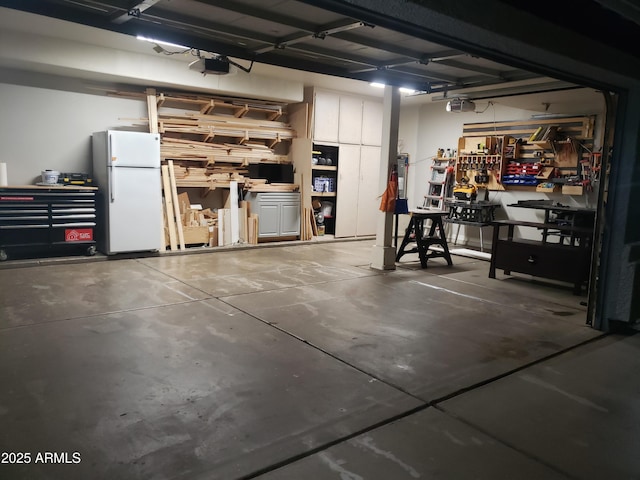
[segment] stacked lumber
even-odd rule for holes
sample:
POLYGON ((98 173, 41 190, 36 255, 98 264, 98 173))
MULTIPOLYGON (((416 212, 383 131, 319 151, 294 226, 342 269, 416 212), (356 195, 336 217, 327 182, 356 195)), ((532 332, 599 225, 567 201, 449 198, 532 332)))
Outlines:
POLYGON ((192 167, 179 164, 174 164, 173 168, 176 180, 176 187, 197 187, 210 188, 210 179, 206 167, 192 167))
POLYGON ((258 243, 259 227, 258 223, 259 221, 258 214, 253 213, 248 215, 247 226, 248 243, 250 244, 257 245, 258 243))
POLYGON ((209 191, 218 188, 229 188, 232 181, 235 182, 245 190, 256 192, 294 192, 299 190, 299 185, 295 184, 279 183, 273 183, 269 184, 266 179, 249 178, 247 175, 247 170, 231 165, 216 164, 205 167, 195 166, 188 161, 175 162, 171 160, 173 166, 173 170, 177 187, 182 187, 203 188, 209 191))
MULTIPOLYGON (((203 245, 216 246, 218 237, 218 214, 208 209, 203 210, 192 208, 188 193, 184 192, 177 194, 176 186, 170 182, 164 190, 165 218, 164 245, 169 245, 172 250, 184 250, 187 245, 203 245)), ((163 178, 166 172, 170 178, 169 166, 162 166, 163 178)))
POLYGON ((245 143, 252 139, 256 139, 268 141, 271 148, 281 141, 295 139, 295 131, 287 124, 273 121, 244 118, 239 119, 232 116, 188 114, 158 114, 159 133, 169 133, 190 134, 199 136, 201 141, 210 142, 216 137, 223 137, 234 138, 240 144, 245 143))
POLYGON ((258 183, 253 179, 248 179, 249 181, 245 181, 245 190, 252 192, 257 192, 261 193, 268 192, 297 192, 299 189, 299 185, 295 184, 279 183, 258 183))
POLYGON ((160 93, 157 97, 157 107, 180 108, 188 108, 192 110, 197 110, 202 114, 209 114, 213 112, 224 112, 237 118, 241 118, 251 112, 259 112, 265 115, 266 119, 274 121, 281 117, 284 113, 283 106, 278 103, 248 99, 225 97, 214 97, 191 94, 169 92, 167 93, 160 93))
POLYGON ((250 144, 246 145, 222 144, 210 143, 163 135, 161 143, 161 160, 171 159, 176 160, 191 160, 205 164, 228 163, 247 165, 251 163, 290 163, 287 155, 276 155, 273 150, 263 145, 250 144))
MULTIPOLYGON (((241 186, 246 184, 249 164, 269 163, 278 164, 291 163, 289 156, 275 153, 274 148, 278 143, 292 139, 297 135, 289 124, 276 120, 284 114, 283 105, 270 102, 233 98, 213 97, 195 94, 177 93, 157 93, 155 89, 149 88, 144 93, 116 92, 111 94, 123 97, 145 99, 147 103, 149 131, 161 133, 161 159, 163 164, 173 161, 177 164, 170 168, 176 179, 176 186, 186 188, 205 188, 203 195, 216 188, 228 188, 231 181, 236 181, 241 186)), ((253 182, 254 191, 275 192, 298 191, 297 186, 272 185, 266 188, 263 182, 253 182)))
POLYGON ((180 92, 167 92, 156 94, 155 89, 147 89, 145 93, 141 92, 121 91, 115 90, 107 91, 108 96, 133 99, 145 99, 149 91, 153 90, 155 108, 165 107, 175 109, 184 109, 198 111, 202 114, 219 113, 225 113, 240 118, 252 112, 264 115, 267 120, 275 121, 285 114, 284 105, 280 103, 253 99, 246 99, 235 97, 213 96, 205 96, 180 92))

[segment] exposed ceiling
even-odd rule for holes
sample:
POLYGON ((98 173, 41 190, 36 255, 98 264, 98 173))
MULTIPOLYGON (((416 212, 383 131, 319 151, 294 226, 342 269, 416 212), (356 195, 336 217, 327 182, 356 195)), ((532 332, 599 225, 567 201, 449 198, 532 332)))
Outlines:
MULTIPOLYGON (((140 35, 191 47, 204 56, 219 56, 237 64, 242 68, 251 68, 254 62, 351 79, 397 85, 436 95, 456 91, 476 91, 488 98, 504 90, 509 95, 524 91, 542 91, 571 88, 572 84, 561 82, 551 86, 549 77, 512 67, 394 29, 386 28, 343 14, 355 10, 335 7, 342 2, 330 0, 61 0, 0 0, 2 6, 134 36, 140 35), (520 89, 513 90, 513 85, 523 85, 520 89)), ((533 4, 524 0, 499 0, 491 5, 507 4, 541 19, 609 45, 636 56, 640 56, 636 41, 640 34, 640 9, 635 0, 582 0, 579 4, 581 19, 576 16, 575 2, 558 2, 554 0, 539 0, 533 4)))
POLYGON ((352 79, 392 84, 430 93, 436 93, 469 88, 485 88, 520 81, 534 82, 539 78, 549 82, 546 77, 481 58, 419 38, 371 24, 296 0, 34 0, 28 1, 0 0, 0 5, 95 27, 132 35, 139 35, 167 41, 201 50, 204 57, 213 53, 229 58, 247 68, 251 61, 352 79))

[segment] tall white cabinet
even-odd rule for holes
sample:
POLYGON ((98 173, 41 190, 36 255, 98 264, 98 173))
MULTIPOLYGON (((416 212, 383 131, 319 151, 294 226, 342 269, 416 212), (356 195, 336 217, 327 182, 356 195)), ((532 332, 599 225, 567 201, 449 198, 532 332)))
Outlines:
POLYGON ((378 184, 381 147, 346 144, 341 144, 339 148, 340 158, 337 187, 337 211, 335 227, 335 237, 345 237, 374 235, 376 228, 376 217, 379 210, 381 192, 378 192, 378 184))
MULTIPOLYGON (((311 164, 312 153, 308 151, 312 145, 324 145, 338 148, 336 188, 335 198, 326 200, 335 201, 335 237, 367 236, 376 234, 376 217, 379 211, 380 195, 378 183, 380 166, 382 127, 382 100, 338 92, 312 89, 305 91, 305 99, 309 107, 306 118, 312 122, 310 130, 303 124, 294 125, 298 133, 298 139, 294 141, 293 155, 300 181, 310 185, 318 171, 311 164), (300 138, 304 132, 310 132, 310 138, 300 138)), ((309 186, 303 193, 303 203, 308 206, 317 195, 309 186)), ((301 113, 298 118, 305 118, 301 113)))

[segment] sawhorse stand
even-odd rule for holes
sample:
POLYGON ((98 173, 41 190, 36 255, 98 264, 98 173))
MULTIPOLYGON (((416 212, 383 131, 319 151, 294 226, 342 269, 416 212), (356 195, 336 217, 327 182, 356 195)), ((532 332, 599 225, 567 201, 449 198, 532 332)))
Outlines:
POLYGON ((441 210, 423 210, 410 212, 411 217, 402 242, 396 256, 397 263, 403 255, 410 253, 418 253, 422 268, 427 268, 427 262, 429 258, 444 257, 450 267, 453 264, 448 247, 442 219, 449 213, 441 210), (431 224, 427 235, 424 234, 424 220, 431 220, 431 224), (405 251, 408 243, 416 242, 416 247, 405 251), (436 250, 430 250, 433 245, 441 246, 442 251, 436 250), (414 237, 412 240, 412 233, 414 237))

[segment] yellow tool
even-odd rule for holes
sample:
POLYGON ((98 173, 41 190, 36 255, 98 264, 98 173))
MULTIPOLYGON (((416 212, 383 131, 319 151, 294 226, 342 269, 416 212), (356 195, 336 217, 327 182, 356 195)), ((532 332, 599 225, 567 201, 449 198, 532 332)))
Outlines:
POLYGON ((477 189, 475 185, 469 183, 469 179, 467 177, 463 177, 458 184, 454 187, 453 192, 454 197, 458 200, 465 200, 469 201, 474 200, 477 196, 477 189))

